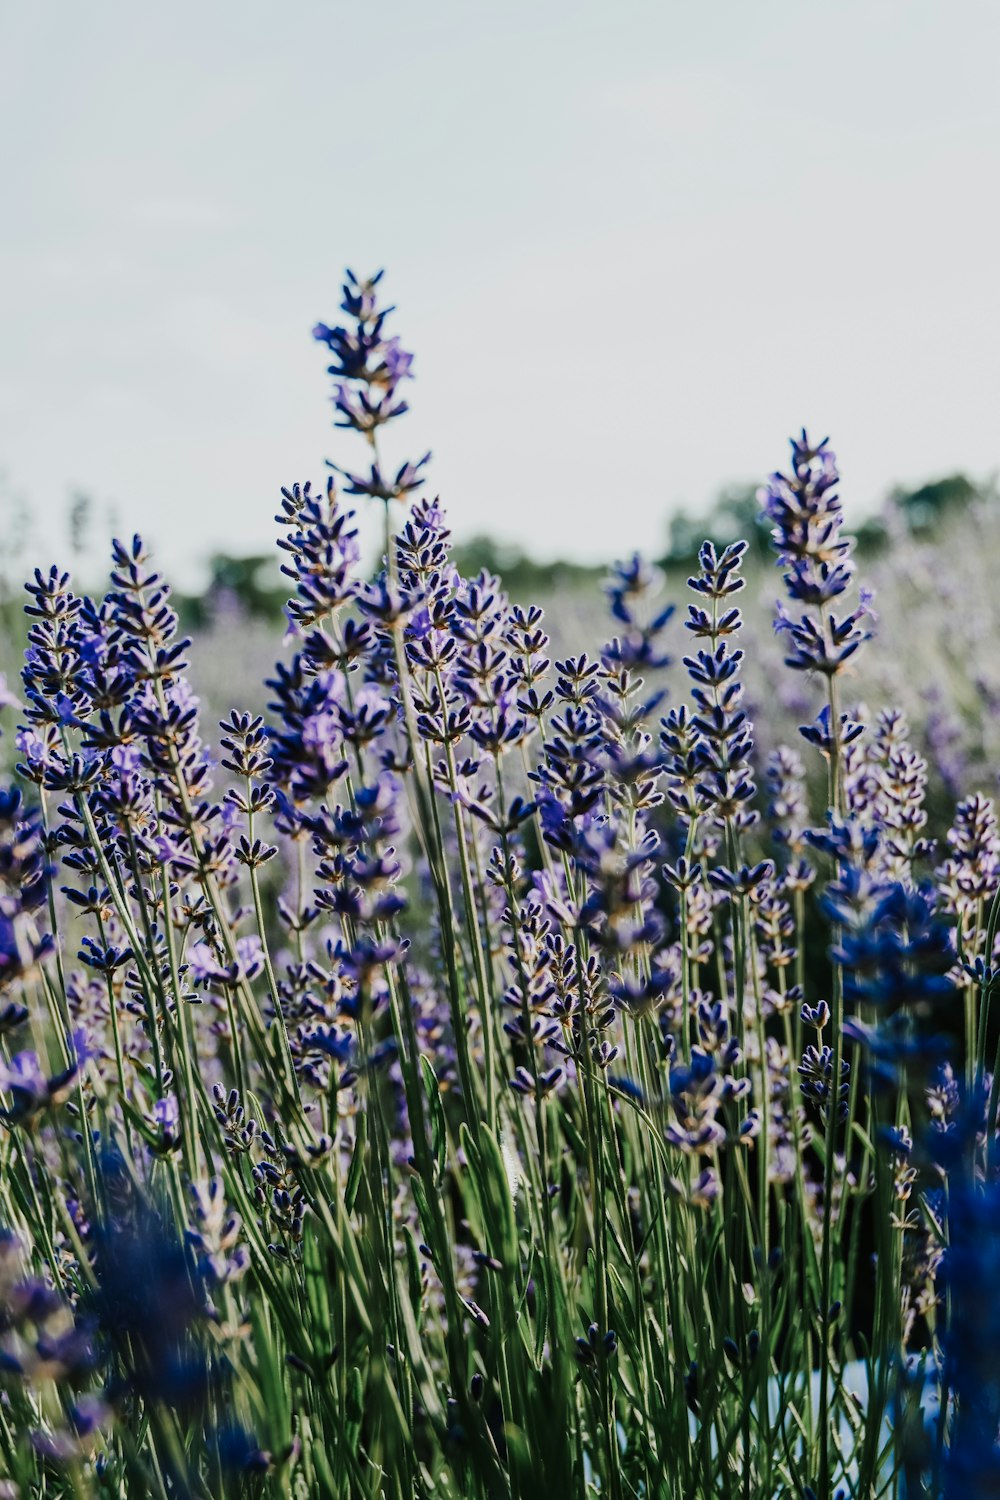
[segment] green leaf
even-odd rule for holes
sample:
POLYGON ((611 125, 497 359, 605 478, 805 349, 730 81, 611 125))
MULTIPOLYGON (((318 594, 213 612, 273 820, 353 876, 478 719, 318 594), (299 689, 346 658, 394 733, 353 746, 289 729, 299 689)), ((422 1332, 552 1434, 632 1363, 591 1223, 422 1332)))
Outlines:
POLYGON ((254 1336, 253 1343, 256 1356, 261 1411, 267 1423, 268 1441, 273 1448, 283 1448, 291 1439, 291 1422, 288 1390, 283 1359, 276 1345, 273 1328, 269 1326, 269 1306, 265 1299, 253 1298, 250 1302, 250 1318, 254 1336))
POLYGON ((305 1291, 309 1310, 311 1329, 316 1330, 327 1330, 333 1325, 329 1300, 330 1275, 324 1250, 314 1226, 310 1225, 302 1240, 305 1291))
POLYGON ((416 1238, 410 1225, 404 1225, 403 1233, 406 1247, 409 1297, 415 1317, 419 1319, 423 1297, 423 1282, 420 1265, 420 1258, 416 1238))
POLYGON ((356 1141, 345 1190, 345 1207, 348 1214, 353 1213, 365 1166, 365 1149, 367 1133, 367 1117, 363 1113, 356 1115, 356 1141))
POLYGON ((535 1279, 536 1313, 536 1319, 534 1353, 535 1366, 541 1365, 546 1338, 548 1332, 549 1312, 545 1277, 540 1274, 535 1279))
POLYGON ((478 1146, 468 1126, 464 1123, 460 1126, 460 1142, 465 1161, 465 1180, 471 1189, 475 1209, 476 1227, 482 1240, 486 1242, 488 1213, 487 1198, 482 1176, 482 1171, 478 1146))
POLYGON ((350 1447, 356 1447, 361 1428, 364 1406, 364 1383, 361 1370, 358 1366, 353 1366, 348 1375, 345 1408, 345 1433, 350 1447))
POLYGON ((432 1152, 435 1162, 435 1180, 438 1185, 444 1180, 447 1157, 447 1126, 439 1082, 430 1061, 422 1054, 420 1060, 425 1082, 430 1113, 432 1140, 432 1152))
POLYGON ((490 1130, 483 1126, 479 1136, 481 1172, 485 1200, 484 1205, 488 1218, 489 1252, 500 1260, 506 1274, 513 1275, 519 1261, 515 1206, 508 1165, 498 1142, 490 1130))
POLYGON ((413 1177, 411 1181, 411 1187, 417 1207, 420 1223, 425 1239, 433 1248, 438 1249, 434 1242, 434 1219, 431 1213, 423 1182, 417 1177, 413 1177))

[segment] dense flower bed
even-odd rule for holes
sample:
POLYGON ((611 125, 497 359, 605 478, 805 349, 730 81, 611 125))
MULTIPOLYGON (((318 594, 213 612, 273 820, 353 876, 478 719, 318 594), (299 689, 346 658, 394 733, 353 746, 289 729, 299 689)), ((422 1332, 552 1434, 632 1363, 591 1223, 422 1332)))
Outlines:
POLYGON ((343 325, 314 330, 332 356, 337 421, 367 442, 367 463, 283 492, 279 516, 293 654, 273 670, 267 720, 237 709, 221 724, 219 765, 205 744, 169 592, 139 539, 115 543, 109 593, 81 598, 59 568, 34 575, 18 736, 22 786, 0 794, 0 1472, 8 1495, 650 1496, 994 1493, 1000 1413, 996 971, 1000 842, 991 801, 977 793, 957 802, 940 848, 926 836, 926 767, 897 708, 857 712, 848 685, 873 623, 870 595, 856 586, 832 451, 803 435, 761 492, 783 578, 783 666, 813 699, 802 742, 760 755, 745 704, 740 608, 745 543, 704 547, 682 619, 661 599, 662 577, 637 557, 614 568, 607 588, 613 635, 601 653, 552 660, 541 610, 509 604, 498 578, 456 575, 442 506, 420 495, 427 459, 385 469, 378 435, 403 414, 413 358, 386 331, 376 283, 347 277, 343 325), (362 582, 356 533, 341 493, 385 508, 384 569, 362 582), (807 806, 808 758, 825 769, 825 807, 807 806))

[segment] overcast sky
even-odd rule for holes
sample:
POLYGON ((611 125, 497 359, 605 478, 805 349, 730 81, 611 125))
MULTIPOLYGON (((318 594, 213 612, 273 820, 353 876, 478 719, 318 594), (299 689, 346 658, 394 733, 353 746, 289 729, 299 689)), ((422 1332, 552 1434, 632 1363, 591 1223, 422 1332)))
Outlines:
POLYGON ((832 433, 852 507, 873 504, 889 485, 962 469, 985 475, 1000 463, 997 358, 1000 7, 991 0, 712 0, 627 0, 379 1, 173 0, 169 3, 0 3, 0 230, 0 467, 33 504, 40 560, 58 550, 69 488, 80 485, 154 540, 164 562, 186 579, 206 551, 268 549, 279 485, 324 474, 323 459, 356 457, 355 438, 332 430, 323 350, 309 339, 314 321, 335 319, 341 269, 387 267, 385 288, 400 309, 392 325, 418 359, 399 440, 412 455, 434 448, 432 475, 460 535, 489 530, 543 555, 595 559, 661 545, 673 508, 705 506, 721 485, 762 475, 784 460, 786 434, 805 423, 832 433))

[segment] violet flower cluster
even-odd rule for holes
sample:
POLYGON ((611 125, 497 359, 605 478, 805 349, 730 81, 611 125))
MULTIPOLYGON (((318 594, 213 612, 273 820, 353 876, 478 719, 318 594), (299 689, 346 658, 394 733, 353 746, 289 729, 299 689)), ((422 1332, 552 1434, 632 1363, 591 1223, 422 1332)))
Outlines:
POLYGON ((789 667, 817 699, 801 747, 762 752, 748 706, 742 594, 750 576, 746 542, 703 545, 689 587, 682 645, 662 571, 633 556, 610 571, 610 638, 600 651, 553 651, 541 608, 512 600, 498 576, 462 577, 441 502, 421 495, 427 458, 386 469, 380 430, 406 413, 413 358, 388 331, 380 279, 346 276, 340 325, 314 329, 333 361, 335 424, 366 444, 366 463, 337 462, 327 483, 289 482, 275 516, 288 597, 285 651, 269 675, 266 714, 235 705, 210 736, 203 728, 172 596, 140 538, 113 543, 109 591, 92 599, 56 566, 30 580, 22 703, 3 689, 0 706, 18 711, 19 786, 0 793, 0 1494, 202 1496, 676 1497, 982 1493, 995 1481, 1000 1400, 988 1310, 998 1257, 1000 833, 985 788, 957 800, 942 824, 929 799, 935 771, 892 704, 872 716, 847 696, 874 615, 855 578, 832 451, 803 435, 762 493, 789 603, 778 612, 789 667), (368 577, 348 496, 383 505, 386 550, 368 577))

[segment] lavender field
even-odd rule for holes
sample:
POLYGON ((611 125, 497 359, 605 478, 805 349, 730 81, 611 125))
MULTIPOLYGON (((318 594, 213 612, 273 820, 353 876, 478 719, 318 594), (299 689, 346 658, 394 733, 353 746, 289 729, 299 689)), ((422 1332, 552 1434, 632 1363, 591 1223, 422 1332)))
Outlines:
POLYGON ((686 580, 633 556, 611 562, 605 588, 512 603, 499 576, 461 576, 427 462, 383 463, 382 429, 405 418, 414 362, 380 304, 381 283, 347 274, 339 321, 313 330, 328 356, 338 434, 328 476, 290 483, 274 501, 289 631, 225 612, 185 639, 165 581, 140 537, 113 541, 107 592, 90 596, 56 563, 27 578, 27 651, 1 693, 9 777, 0 795, 0 1497, 412 1497, 810 1500, 1000 1495, 1000 986, 999 665, 1000 504, 986 491, 936 529, 907 528, 890 506, 878 552, 854 557, 831 442, 802 432, 758 493, 771 553, 765 560, 739 535, 704 543, 686 580), (385 521, 376 571, 363 564, 353 513, 365 507, 385 521))

